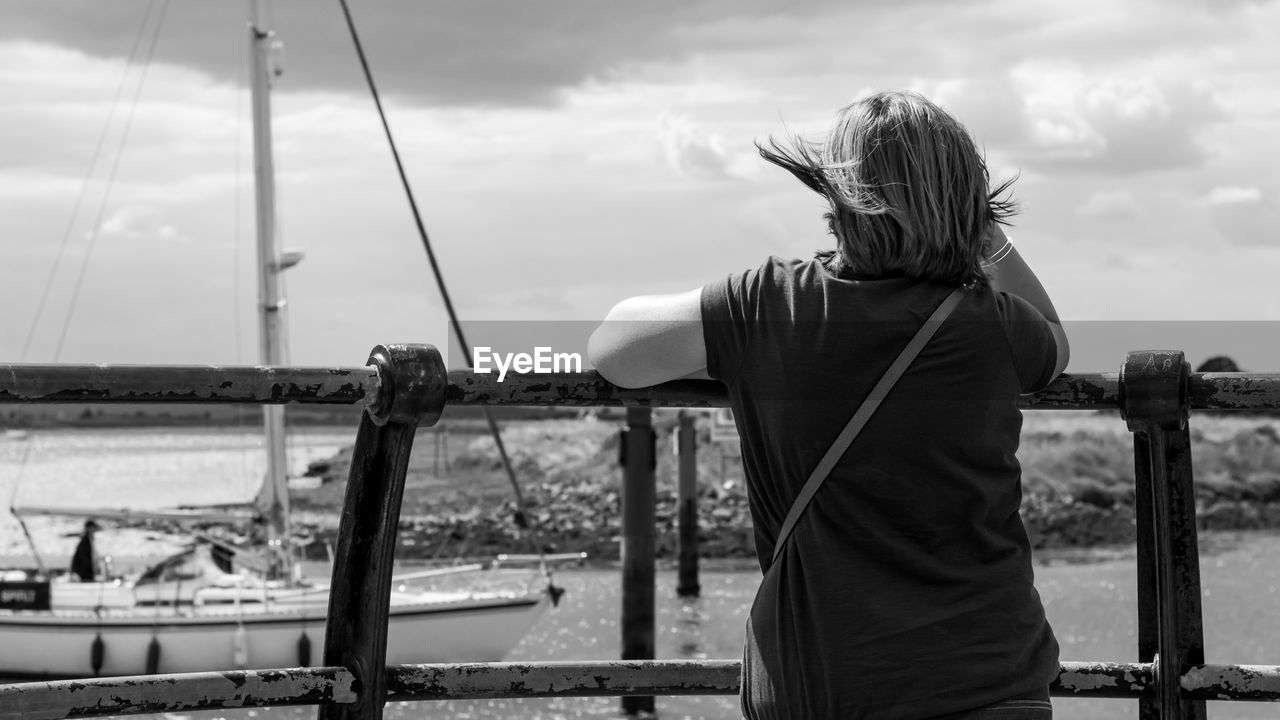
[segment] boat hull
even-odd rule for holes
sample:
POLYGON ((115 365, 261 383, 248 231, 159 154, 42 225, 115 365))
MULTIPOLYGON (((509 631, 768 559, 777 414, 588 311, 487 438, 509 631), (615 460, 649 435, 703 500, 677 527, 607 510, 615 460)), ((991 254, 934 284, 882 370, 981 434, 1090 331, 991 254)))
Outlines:
MULTIPOLYGON (((260 668, 278 668, 320 664, 325 630, 325 609, 278 612, 237 612, 231 608, 193 609, 183 614, 139 610, 128 613, 57 613, 33 611, 0 612, 0 678, 77 678, 260 668), (94 671, 94 643, 101 637, 101 666, 94 671), (302 657, 299 645, 310 645, 309 658, 302 657), (155 667, 149 667, 148 656, 155 652, 155 667), (151 650, 153 637, 159 649, 151 650)), ((389 619, 387 664, 475 661, 499 661, 505 657, 549 604, 545 596, 526 596, 479 598, 464 601, 393 606, 389 619)))

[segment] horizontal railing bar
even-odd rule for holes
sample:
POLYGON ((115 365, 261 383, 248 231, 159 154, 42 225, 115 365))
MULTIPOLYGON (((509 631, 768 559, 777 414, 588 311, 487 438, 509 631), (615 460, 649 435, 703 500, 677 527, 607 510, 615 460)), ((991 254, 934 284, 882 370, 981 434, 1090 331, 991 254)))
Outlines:
POLYGON ((49 720, 67 718, 234 708, 309 705, 331 702, 352 702, 357 699, 352 672, 342 667, 305 668, 192 673, 53 681, 0 686, 0 720, 49 720))
POLYGON ((480 374, 465 370, 453 370, 448 373, 449 384, 446 393, 446 406, 462 405, 654 407, 691 407, 704 408, 729 406, 726 386, 717 381, 701 380, 681 380, 644 388, 627 389, 611 384, 595 372, 534 374, 507 373, 501 383, 495 373, 480 374))
MULTIPOLYGON (((0 403, 136 403, 373 404, 380 382, 375 366, 326 368, 310 367, 136 365, 0 365, 0 403)), ((537 374, 508 373, 500 382, 496 373, 480 374, 465 370, 449 371, 446 405, 665 407, 728 407, 727 389, 717 381, 683 380, 646 388, 628 389, 613 385, 594 372, 537 374)), ((1280 410, 1280 374, 1254 373, 1192 373, 1188 384, 1192 410, 1280 410)), ((1033 409, 1118 409, 1120 388, 1119 373, 1086 373, 1062 376, 1040 393, 1020 398, 1021 407, 1033 409)))
MULTIPOLYGON (((735 695, 739 689, 740 660, 666 660, 656 661, 551 662, 402 665, 388 668, 388 688, 392 699, 405 700, 642 695, 735 695)), ((1059 674, 1051 686, 1051 694, 1056 697, 1136 699, 1155 685, 1151 663, 1077 662, 1061 662, 1059 674)), ((1185 698, 1192 699, 1280 700, 1280 666, 1210 665, 1194 666, 1181 680, 1185 698)))
POLYGON ((0 365, 0 403, 231 403, 282 404, 288 403, 368 405, 376 398, 379 380, 374 366, 328 368, 308 367, 242 366, 116 365, 0 365))
POLYGON ((730 695, 738 693, 741 662, 734 660, 622 660, 581 662, 563 661, 515 663, 466 663, 403 665, 388 667, 388 692, 390 700, 619 696, 630 695, 730 695))
POLYGON ((1103 409, 1118 409, 1120 405, 1120 391, 1119 372, 1065 375, 1061 376, 1045 389, 1032 395, 1018 397, 1018 405, 1023 408, 1096 410, 1103 409))
POLYGON ((1280 409, 1280 374, 1270 373, 1191 373, 1189 381, 1189 399, 1191 409, 1220 409, 1255 410, 1280 409))
MULTIPOLYGON (((356 702, 357 696, 352 673, 341 667, 322 667, 85 679, 0 686, 0 720, 31 720, 217 709, 356 702)), ((627 661, 419 664, 388 667, 388 699, 403 701, 470 699, 623 696, 628 695, 732 695, 738 693, 741 662, 736 660, 637 660, 627 661)), ((1206 664, 1190 668, 1180 681, 1184 699, 1280 701, 1280 666, 1206 664)), ((1050 693, 1056 697, 1137 699, 1154 685, 1151 663, 1063 662, 1050 693)))
POLYGON ((1220 665, 1207 664, 1192 667, 1182 676, 1181 683, 1184 697, 1201 700, 1219 700, 1228 699, 1242 701, 1280 701, 1280 666, 1244 665, 1220 665))
POLYGON ((1138 698, 1148 688, 1154 685, 1153 665, 1148 663, 1082 662, 1065 661, 1060 663, 1059 675, 1050 685, 1050 695, 1057 697, 1122 698, 1138 698))
MULTIPOLYGON (((738 693, 741 662, 736 660, 684 660, 430 664, 393 666, 388 669, 388 689, 392 700, 473 699, 641 695, 730 695, 738 693)), ((1056 696, 1106 698, 1137 698, 1153 683, 1151 665, 1138 663, 1064 662, 1051 691, 1056 696)))
MULTIPOLYGON (((1269 410, 1280 409, 1280 373, 1191 373, 1188 382, 1188 395, 1191 410, 1269 410)), ((1111 409, 1120 407, 1120 388, 1119 373, 1090 373, 1061 376, 1046 389, 1036 394, 1020 398, 1019 403, 1023 408, 1060 409, 1111 409)))
MULTIPOLYGON (((446 402, 450 405, 728 407, 726 388, 719 381, 683 380, 646 388, 624 389, 610 384, 594 372, 539 374, 508 373, 500 383, 497 373, 479 374, 464 370, 450 371, 446 402)), ((1189 391, 1192 409, 1241 410, 1280 409, 1280 374, 1250 373, 1192 373, 1189 391)), ((1120 373, 1084 373, 1061 376, 1044 391, 1019 399, 1024 408, 1096 410, 1120 408, 1120 373)))

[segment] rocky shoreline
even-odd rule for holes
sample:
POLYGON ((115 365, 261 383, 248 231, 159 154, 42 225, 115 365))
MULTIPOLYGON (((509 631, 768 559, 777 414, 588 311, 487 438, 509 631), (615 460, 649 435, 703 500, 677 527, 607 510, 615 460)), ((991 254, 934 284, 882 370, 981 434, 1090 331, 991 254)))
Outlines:
MULTIPOLYGON (((399 527, 398 557, 410 561, 488 558, 503 552, 587 552, 593 564, 607 565, 618 561, 621 511, 617 420, 588 418, 508 421, 503 426, 504 440, 522 486, 536 539, 516 528, 513 495, 493 444, 481 426, 453 422, 447 437, 434 428, 421 430, 409 465, 399 527)), ((1131 554, 1135 538, 1132 441, 1121 420, 1113 416, 1072 412, 1057 414, 1027 412, 1019 458, 1023 468, 1024 499, 1022 512, 1037 558, 1072 563, 1131 554)), ((1203 416, 1192 420, 1193 456, 1198 526, 1206 534, 1280 529, 1280 423, 1277 419, 1203 416)), ((698 498, 699 558, 731 567, 755 567, 754 545, 740 465, 729 448, 709 442, 709 427, 699 426, 698 498)), ((309 559, 324 560, 335 545, 351 452, 349 448, 314 466, 318 487, 292 489, 294 527, 309 559)), ((672 450, 673 413, 657 413, 655 551, 660 563, 674 562, 678 552, 677 459, 672 450)), ((103 553, 140 562, 170 547, 156 540, 183 534, 181 529, 160 524, 137 523, 99 535, 103 553)), ((37 543, 54 566, 64 565, 78 534, 80 521, 39 517, 29 521, 37 543)), ((1 537, 0 554, 19 560, 30 552, 16 525, 1 537)))
MULTIPOLYGON (((1124 424, 1113 418, 1085 419, 1076 414, 1070 423, 1039 428, 1030 422, 1019 457, 1024 469, 1023 515, 1034 550, 1069 557, 1073 550, 1092 550, 1104 556, 1133 546, 1136 533, 1131 440, 1113 426, 1124 424)), ((617 459, 617 424, 584 420, 554 420, 510 425, 504 428, 504 441, 523 485, 529 518, 541 548, 549 552, 585 552, 600 562, 617 561, 620 531, 620 485, 617 459)), ((412 460, 400 525, 402 558, 434 559, 530 551, 533 546, 512 521, 516 507, 500 482, 487 494, 460 492, 455 488, 475 485, 478 478, 500 476, 501 469, 491 438, 480 435, 459 437, 464 445, 451 459, 450 479, 432 483, 422 478, 432 474, 431 459, 412 460)), ((1201 531, 1280 529, 1280 437, 1271 419, 1237 422, 1233 420, 1193 432, 1198 522, 1201 531)), ((747 500, 736 459, 723 462, 730 469, 721 476, 721 452, 710 448, 707 427, 700 428, 698 516, 700 558, 749 561, 755 557, 747 500)), ((658 431, 655 548, 658 560, 672 560, 677 554, 676 462, 671 445, 672 417, 655 420, 658 431)), ((308 503, 305 492, 298 494, 319 549, 335 540, 337 504, 308 503)), ((349 450, 328 464, 326 485, 341 485, 349 464, 349 450)))

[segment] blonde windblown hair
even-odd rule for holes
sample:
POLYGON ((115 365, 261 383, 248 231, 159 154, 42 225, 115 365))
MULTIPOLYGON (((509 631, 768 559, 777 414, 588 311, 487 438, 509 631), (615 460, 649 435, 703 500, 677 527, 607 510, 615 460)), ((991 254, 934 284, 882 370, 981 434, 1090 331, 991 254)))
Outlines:
POLYGON ((838 242, 838 253, 818 253, 834 271, 872 277, 899 275, 984 286, 988 283, 981 261, 994 249, 987 247, 989 226, 994 222, 1005 224, 1016 211, 1015 202, 1003 197, 1014 182, 1012 178, 990 191, 988 170, 982 154, 964 126, 948 112, 917 93, 895 90, 866 97, 841 110, 825 141, 816 142, 794 137, 789 149, 770 138, 769 148, 757 144, 763 158, 786 169, 829 202, 828 225, 838 242))

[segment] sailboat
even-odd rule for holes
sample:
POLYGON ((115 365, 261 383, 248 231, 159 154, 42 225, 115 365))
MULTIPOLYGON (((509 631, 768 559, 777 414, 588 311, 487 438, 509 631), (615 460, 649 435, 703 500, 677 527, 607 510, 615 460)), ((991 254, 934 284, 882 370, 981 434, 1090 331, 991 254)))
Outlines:
MULTIPOLYGON (((258 553, 248 552, 205 538, 134 577, 78 582, 43 568, 0 570, 0 678, 67 678, 303 666, 319 659, 328 605, 328 584, 306 581, 290 547, 289 505, 283 405, 263 406, 268 471, 251 516, 262 537, 258 553), (236 550, 236 569, 227 555, 236 550)), ((474 564, 399 575, 391 597, 386 661, 390 664, 448 661, 496 661, 504 658, 558 594, 543 563, 542 572, 515 571, 474 564), (425 590, 418 585, 423 579, 466 575, 449 590, 425 590)), ((283 365, 284 304, 279 275, 301 259, 301 253, 281 251, 275 232, 270 96, 272 32, 263 29, 262 15, 255 0, 250 27, 259 282, 260 361, 266 365, 283 365)), ((248 517, 180 512, 79 511, 26 507, 25 514, 71 514, 95 518, 244 521, 248 517)))

